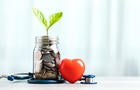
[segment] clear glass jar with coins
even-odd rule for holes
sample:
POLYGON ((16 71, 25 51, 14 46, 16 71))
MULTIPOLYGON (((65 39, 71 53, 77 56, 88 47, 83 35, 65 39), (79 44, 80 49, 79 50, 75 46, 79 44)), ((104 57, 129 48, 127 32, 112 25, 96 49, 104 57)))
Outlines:
POLYGON ((35 40, 35 46, 33 52, 33 70, 34 76, 33 78, 37 80, 58 80, 60 78, 59 69, 58 70, 59 66, 58 68, 60 61, 60 54, 58 48, 58 38, 49 36, 39 36, 41 37, 36 37, 35 40))

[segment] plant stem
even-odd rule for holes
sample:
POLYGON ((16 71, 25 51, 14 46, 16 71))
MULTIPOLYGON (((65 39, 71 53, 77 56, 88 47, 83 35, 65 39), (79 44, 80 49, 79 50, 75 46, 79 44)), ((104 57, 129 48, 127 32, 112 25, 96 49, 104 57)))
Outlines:
MULTIPOLYGON (((46 32, 47 38, 47 44, 48 42, 49 43, 49 39, 48 32, 48 28, 46 28, 46 32)), ((48 44, 48 45, 49 45, 49 44, 48 44)))
POLYGON ((46 33, 48 37, 48 29, 46 29, 46 33))

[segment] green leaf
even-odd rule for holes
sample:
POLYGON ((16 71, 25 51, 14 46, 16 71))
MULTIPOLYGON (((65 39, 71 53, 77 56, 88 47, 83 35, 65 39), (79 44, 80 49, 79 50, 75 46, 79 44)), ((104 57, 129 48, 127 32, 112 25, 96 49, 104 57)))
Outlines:
POLYGON ((39 20, 46 28, 47 30, 48 28, 48 26, 47 21, 44 16, 42 12, 38 9, 36 8, 34 8, 32 9, 34 14, 39 20))
POLYGON ((49 19, 50 19, 49 22, 48 29, 54 24, 60 20, 63 14, 62 12, 59 12, 52 14, 49 19))

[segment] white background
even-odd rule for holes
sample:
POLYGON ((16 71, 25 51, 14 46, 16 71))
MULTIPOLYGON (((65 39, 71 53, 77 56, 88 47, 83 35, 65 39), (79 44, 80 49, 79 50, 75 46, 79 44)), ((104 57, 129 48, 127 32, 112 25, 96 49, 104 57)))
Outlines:
POLYGON ((140 76, 140 56, 139 58, 140 50, 140 16, 140 0, 33 0, 0 0, 0 74, 6 73, 19 72, 27 72, 32 71, 32 54, 34 46, 34 40, 35 36, 44 35, 45 33, 45 28, 37 21, 32 12, 33 7, 40 8, 47 18, 51 14, 59 11, 63 11, 63 18, 56 24, 50 29, 50 35, 58 36, 60 41, 59 47, 61 54, 62 59, 66 57, 70 58, 74 58, 79 57, 83 59, 86 64, 86 73, 91 73, 95 74, 99 76, 140 76))

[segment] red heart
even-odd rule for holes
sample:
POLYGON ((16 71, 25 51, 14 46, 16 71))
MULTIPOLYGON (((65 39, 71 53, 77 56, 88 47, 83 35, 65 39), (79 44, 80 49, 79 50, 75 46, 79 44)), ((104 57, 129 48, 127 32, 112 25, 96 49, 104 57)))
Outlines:
POLYGON ((63 59, 59 67, 60 72, 63 78, 71 83, 73 83, 80 79, 82 77, 85 70, 85 66, 84 62, 80 59, 70 59, 64 58, 66 59, 63 59))

